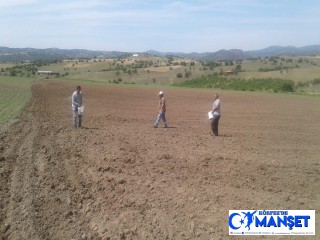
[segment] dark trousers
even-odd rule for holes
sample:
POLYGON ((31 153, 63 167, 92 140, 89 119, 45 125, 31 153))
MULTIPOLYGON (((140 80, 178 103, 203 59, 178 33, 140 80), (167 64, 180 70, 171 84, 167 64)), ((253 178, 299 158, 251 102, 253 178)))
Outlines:
POLYGON ((220 116, 218 115, 214 115, 213 119, 211 121, 211 126, 212 132, 214 136, 218 136, 218 127, 220 116))

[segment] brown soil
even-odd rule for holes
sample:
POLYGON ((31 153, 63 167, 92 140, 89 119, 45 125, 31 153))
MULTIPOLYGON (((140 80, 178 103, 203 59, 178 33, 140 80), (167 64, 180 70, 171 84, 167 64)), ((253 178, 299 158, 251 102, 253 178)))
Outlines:
MULTIPOLYGON (((286 95, 233 92, 221 92, 223 116, 220 121, 220 136, 214 139, 210 135, 210 128, 206 112, 211 108, 213 92, 205 90, 165 89, 168 106, 167 118, 171 128, 152 128, 157 106, 157 92, 161 89, 84 84, 85 110, 83 129, 72 129, 70 96, 75 86, 68 83, 48 81, 33 84, 33 99, 16 122, 0 133, 0 239, 16 240, 21 239, 187 239, 228 239, 228 209, 313 209, 320 210, 320 168, 319 155, 320 131, 319 122, 320 116, 319 99, 286 95)), ((316 233, 320 231, 319 219, 316 219, 316 233)))

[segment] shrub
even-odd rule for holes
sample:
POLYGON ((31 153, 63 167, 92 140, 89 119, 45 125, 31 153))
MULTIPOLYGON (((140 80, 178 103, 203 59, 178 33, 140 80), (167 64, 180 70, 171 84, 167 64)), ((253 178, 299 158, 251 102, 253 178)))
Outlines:
POLYGON ((16 70, 15 69, 11 69, 10 72, 10 76, 16 76, 16 70))
POLYGON ((281 88, 282 92, 292 92, 294 91, 294 87, 292 83, 290 82, 286 82, 282 84, 281 88))
POLYGON ((309 83, 307 82, 303 82, 299 81, 296 86, 297 87, 304 87, 308 86, 309 83))
POLYGON ((316 79, 315 78, 312 82, 313 85, 320 84, 320 78, 316 79))
POLYGON ((293 81, 289 80, 268 78, 262 79, 252 79, 248 80, 242 79, 230 78, 218 76, 216 74, 212 74, 198 79, 189 80, 182 83, 174 84, 178 86, 197 88, 215 88, 228 90, 251 91, 262 91, 285 92, 291 92, 295 90, 295 85, 293 81))

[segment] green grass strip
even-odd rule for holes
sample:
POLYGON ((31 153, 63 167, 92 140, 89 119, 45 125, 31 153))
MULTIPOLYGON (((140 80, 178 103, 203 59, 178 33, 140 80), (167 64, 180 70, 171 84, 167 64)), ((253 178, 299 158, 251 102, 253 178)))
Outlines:
POLYGON ((10 121, 16 117, 26 105, 30 99, 32 94, 31 93, 31 86, 32 78, 13 77, 5 76, 0 76, 0 124, 6 123, 10 121))

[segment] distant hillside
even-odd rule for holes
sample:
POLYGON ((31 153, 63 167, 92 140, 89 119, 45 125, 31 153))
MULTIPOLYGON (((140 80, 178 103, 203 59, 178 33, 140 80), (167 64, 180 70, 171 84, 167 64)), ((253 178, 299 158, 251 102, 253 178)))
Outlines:
MULTIPOLYGON (((191 53, 173 52, 161 52, 150 50, 143 53, 155 56, 173 56, 198 60, 212 60, 216 61, 227 60, 243 60, 261 57, 284 56, 301 56, 320 55, 320 45, 314 45, 312 46, 307 46, 298 48, 291 46, 286 47, 276 46, 272 46, 264 49, 251 51, 244 51, 239 49, 221 50, 214 52, 197 53, 195 52, 191 53)), ((101 58, 116 58, 133 54, 129 52, 111 51, 95 51, 80 49, 70 49, 72 50, 53 48, 45 49, 23 48, 16 48, 0 47, 0 62, 36 61, 53 61, 67 59, 77 59, 82 58, 86 59, 101 58)))
POLYGON ((93 51, 81 49, 70 49, 72 50, 64 49, 53 48, 45 49, 23 48, 16 48, 0 47, 0 62, 4 62, 4 61, 8 62, 29 61, 53 61, 67 59, 77 59, 86 58, 90 59, 97 58, 113 58, 121 56, 128 54, 129 53, 114 51, 93 51))
POLYGON ((320 55, 320 45, 315 45, 311 46, 301 47, 300 48, 289 46, 290 47, 272 46, 264 49, 251 51, 245 51, 238 49, 224 50, 220 50, 216 52, 196 53, 191 53, 189 54, 185 53, 173 52, 169 52, 163 53, 151 50, 147 51, 148 55, 149 54, 160 56, 164 56, 168 55, 199 60, 212 60, 216 61, 227 60, 243 60, 261 57, 284 56, 303 56, 320 55))
POLYGON ((310 46, 307 46, 298 48, 296 47, 291 46, 285 47, 277 46, 273 46, 260 50, 253 51, 249 51, 249 55, 250 53, 253 57, 280 56, 294 56, 292 55, 298 56, 302 56, 319 55, 320 53, 320 45, 314 45, 310 46))
POLYGON ((204 59, 205 60, 238 60, 251 58, 251 56, 246 52, 242 50, 237 49, 233 49, 231 50, 221 50, 214 53, 211 53, 205 56, 204 59))

